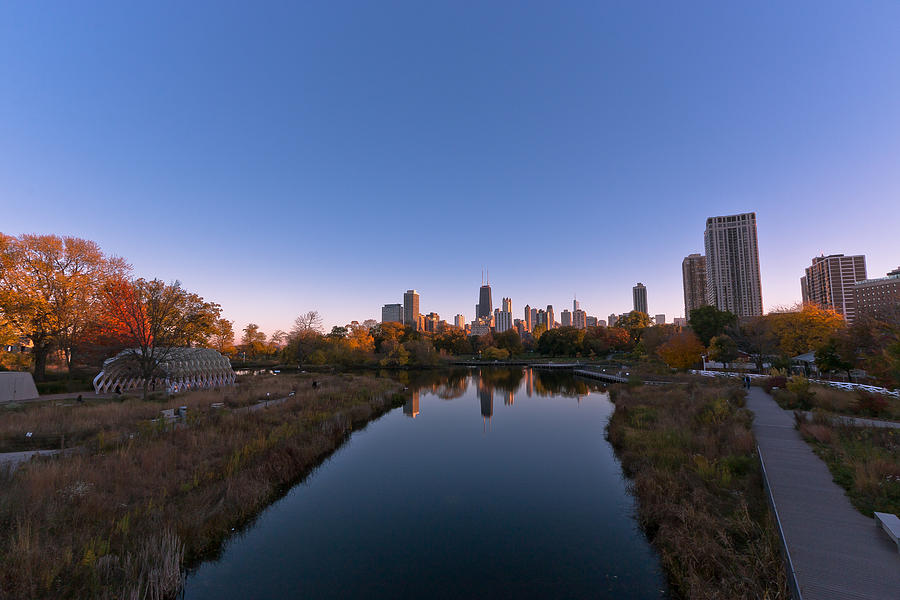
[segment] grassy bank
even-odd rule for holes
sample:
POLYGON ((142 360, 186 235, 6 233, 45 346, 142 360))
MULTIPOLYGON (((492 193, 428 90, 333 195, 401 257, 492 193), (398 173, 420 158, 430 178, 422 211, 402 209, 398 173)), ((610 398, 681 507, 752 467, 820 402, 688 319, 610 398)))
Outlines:
POLYGON ((0 598, 171 598, 180 587, 183 567, 218 552, 231 529, 242 525, 340 445, 353 428, 361 426, 399 402, 396 382, 371 377, 318 375, 321 386, 312 390, 309 379, 288 377, 259 378, 239 392, 199 392, 179 397, 173 404, 189 405, 188 425, 174 428, 150 421, 164 405, 140 400, 72 407, 45 406, 15 414, 16 428, 35 427, 48 418, 80 439, 88 452, 66 458, 30 462, 12 474, 0 474, 0 598), (273 398, 294 388, 297 394, 286 403, 247 413, 211 410, 209 403, 224 400, 233 405, 248 404, 269 392, 273 398))
POLYGON ((789 598, 778 538, 764 492, 751 424, 752 415, 743 408, 744 392, 733 381, 708 381, 679 386, 655 387, 616 387, 610 392, 617 407, 608 427, 608 437, 616 450, 637 499, 639 522, 660 555, 675 594, 690 599, 789 598))
POLYGON ((844 487, 854 506, 864 514, 871 517, 874 511, 900 514, 900 430, 889 428, 857 427, 835 423, 823 416, 816 416, 812 422, 801 423, 798 430, 828 466, 836 483, 844 487))

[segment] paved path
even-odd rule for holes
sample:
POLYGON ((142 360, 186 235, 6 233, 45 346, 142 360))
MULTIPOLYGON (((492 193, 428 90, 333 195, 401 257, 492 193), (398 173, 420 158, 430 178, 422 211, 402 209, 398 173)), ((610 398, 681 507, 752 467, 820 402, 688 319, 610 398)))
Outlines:
MULTIPOLYGON (((876 427, 900 429, 900 422, 884 420, 864 418, 837 414, 826 414, 834 424, 862 427, 876 427)), ((806 419, 811 421, 814 415, 811 411, 801 411, 806 419)))
POLYGON ((795 429, 793 413, 781 409, 762 389, 754 387, 748 394, 747 407, 755 413, 753 428, 758 443, 781 526, 802 596, 804 600, 879 599, 900 599, 900 555, 896 546, 872 519, 865 517, 852 506, 843 489, 834 483, 826 465, 817 457, 795 429))
POLYGON ((7 468, 14 472, 18 466, 22 463, 30 460, 32 456, 43 456, 59 454, 62 451, 57 449, 55 450, 37 450, 16 452, 0 453, 0 469, 7 468))

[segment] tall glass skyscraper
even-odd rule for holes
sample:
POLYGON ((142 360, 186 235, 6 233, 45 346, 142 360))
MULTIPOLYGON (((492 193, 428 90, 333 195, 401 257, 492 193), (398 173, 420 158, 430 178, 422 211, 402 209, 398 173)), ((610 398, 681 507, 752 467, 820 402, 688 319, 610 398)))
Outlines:
POLYGON ((480 287, 479 296, 479 301, 476 307, 476 318, 486 317, 490 317, 493 312, 491 290, 489 283, 480 287))

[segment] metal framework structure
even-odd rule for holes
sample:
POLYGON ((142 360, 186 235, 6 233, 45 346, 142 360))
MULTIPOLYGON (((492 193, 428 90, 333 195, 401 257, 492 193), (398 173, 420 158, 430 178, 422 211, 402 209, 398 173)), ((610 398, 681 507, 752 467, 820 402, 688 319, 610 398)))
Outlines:
MULTIPOLYGON (((227 358, 214 349, 185 347, 170 349, 166 360, 160 366, 160 374, 149 382, 153 390, 164 390, 168 393, 175 393, 192 389, 207 389, 234 385, 235 375, 227 358)), ((140 374, 135 355, 140 351, 130 348, 103 362, 103 370, 92 380, 96 394, 135 389, 143 389, 144 379, 140 374)))

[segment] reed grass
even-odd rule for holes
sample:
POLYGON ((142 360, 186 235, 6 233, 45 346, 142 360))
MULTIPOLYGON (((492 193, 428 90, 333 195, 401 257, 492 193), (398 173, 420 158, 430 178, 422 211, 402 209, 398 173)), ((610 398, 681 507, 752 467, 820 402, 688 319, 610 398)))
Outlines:
POLYGON ((611 394, 617 407, 608 425, 607 435, 616 450, 637 501, 637 518, 660 555, 674 594, 683 599, 789 599, 777 534, 765 498, 754 438, 750 427, 752 416, 744 407, 744 392, 732 381, 707 381, 678 386, 652 387, 613 387, 611 394))
POLYGON ((13 472, 0 474, 0 598, 173 598, 181 587, 184 569, 204 557, 216 555, 230 532, 253 519, 262 508, 306 474, 345 440, 351 431, 400 403, 395 382, 371 377, 316 375, 322 385, 312 390, 309 378, 282 376, 256 379, 236 391, 188 393, 164 404, 134 400, 76 407, 40 407, 18 413, 16 427, 40 427, 42 417, 83 440, 87 452, 66 457, 33 460, 13 472), (245 406, 269 395, 272 399, 293 389, 297 392, 289 401, 263 410, 242 413, 211 410, 210 401, 224 401, 233 406, 245 406), (165 406, 188 405, 189 423, 176 428, 150 420, 165 406))

